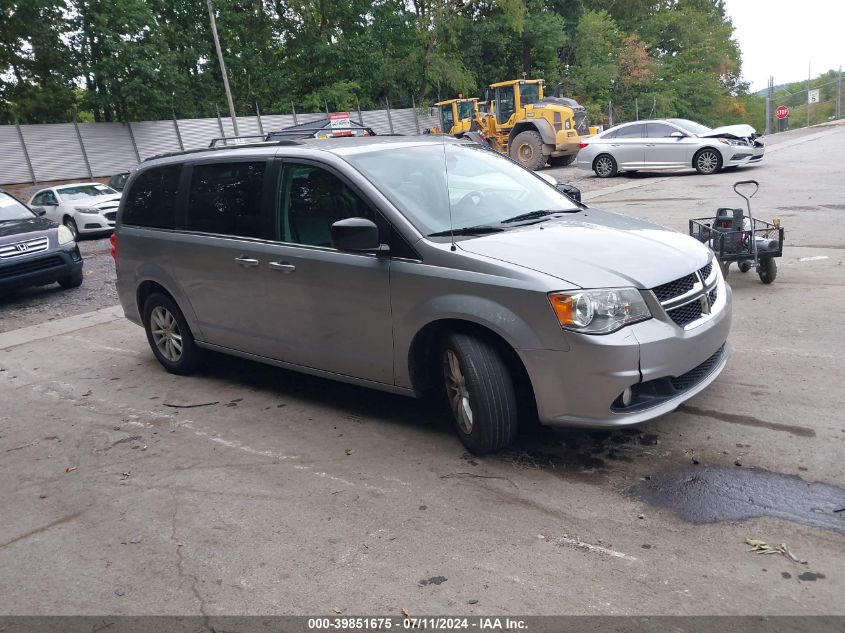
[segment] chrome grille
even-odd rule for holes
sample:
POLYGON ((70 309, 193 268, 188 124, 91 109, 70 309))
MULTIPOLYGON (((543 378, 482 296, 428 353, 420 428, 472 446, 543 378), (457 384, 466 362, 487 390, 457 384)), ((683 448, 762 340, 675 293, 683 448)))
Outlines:
POLYGON ((660 302, 664 302, 684 294, 692 290, 695 284, 696 280, 694 273, 654 288, 653 291, 660 302))
POLYGON ((682 327, 700 318, 703 314, 701 300, 697 299, 678 308, 666 311, 667 313, 676 324, 682 327))
POLYGON ((0 246, 0 259, 8 259, 16 257, 44 251, 48 249, 49 242, 47 237, 40 237, 33 239, 0 246))

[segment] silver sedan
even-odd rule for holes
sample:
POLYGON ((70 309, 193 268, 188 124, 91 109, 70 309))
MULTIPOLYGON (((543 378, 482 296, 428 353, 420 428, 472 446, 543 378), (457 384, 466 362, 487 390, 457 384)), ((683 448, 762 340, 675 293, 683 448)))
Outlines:
POLYGON ((702 174, 713 174, 725 168, 742 166, 763 160, 764 147, 751 125, 733 125, 712 129, 692 121, 681 119, 665 119, 633 122, 616 126, 597 135, 583 140, 577 159, 577 167, 594 171, 598 177, 605 178, 614 176, 621 171, 694 169, 702 174))

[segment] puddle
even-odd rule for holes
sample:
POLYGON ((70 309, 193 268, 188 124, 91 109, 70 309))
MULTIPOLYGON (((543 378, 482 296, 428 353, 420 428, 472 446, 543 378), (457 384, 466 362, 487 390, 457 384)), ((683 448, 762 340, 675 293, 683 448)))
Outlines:
POLYGON ((809 526, 845 533, 845 513, 835 511, 845 507, 845 489, 828 484, 808 482, 799 477, 755 469, 735 469, 716 467, 701 467, 657 474, 627 490, 626 494, 649 504, 675 510, 683 520, 693 523, 707 523, 765 517, 775 517, 809 526))

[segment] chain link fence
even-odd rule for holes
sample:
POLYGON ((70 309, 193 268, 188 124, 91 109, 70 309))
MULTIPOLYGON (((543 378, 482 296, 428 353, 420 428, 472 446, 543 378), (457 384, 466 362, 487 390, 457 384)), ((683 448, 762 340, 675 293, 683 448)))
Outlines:
POLYGON ((842 118, 843 87, 843 75, 841 69, 807 81, 806 88, 797 88, 795 83, 784 86, 775 86, 773 78, 769 78, 769 84, 766 94, 766 123, 765 130, 767 134, 816 125, 842 118))
MULTIPOLYGON (((145 159, 160 154, 208 147, 213 138, 234 135, 232 119, 218 115, 212 118, 178 119, 124 123, 72 123, 29 125, 0 125, 0 184, 18 184, 101 177, 131 170, 145 159)), ((413 135, 440 124, 427 108, 390 108, 389 104, 382 110, 357 110, 350 113, 351 119, 371 128, 378 134, 413 135)), ((257 109, 254 115, 236 117, 240 135, 259 135, 294 125, 327 118, 327 113, 262 114, 257 109)))

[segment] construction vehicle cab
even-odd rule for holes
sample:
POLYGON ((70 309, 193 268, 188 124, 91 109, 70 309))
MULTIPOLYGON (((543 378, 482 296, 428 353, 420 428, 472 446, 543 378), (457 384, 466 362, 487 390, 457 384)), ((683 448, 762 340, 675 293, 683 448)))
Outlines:
POLYGON ((436 132, 442 132, 454 136, 459 137, 469 131, 473 120, 478 112, 478 98, 466 98, 460 97, 458 98, 436 102, 435 105, 437 107, 440 120, 440 130, 430 130, 436 132))
POLYGON ((477 119, 478 126, 490 144, 497 150, 533 170, 540 169, 548 162, 554 166, 568 165, 573 162, 579 149, 580 135, 589 133, 585 109, 572 99, 544 96, 544 81, 524 79, 499 82, 489 85, 493 93, 493 113, 480 115, 477 119))

